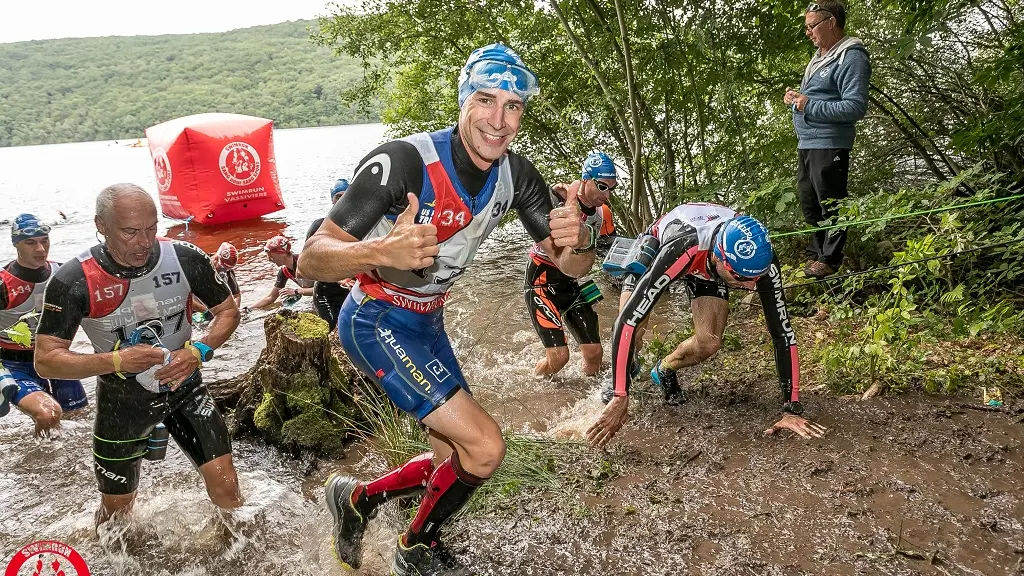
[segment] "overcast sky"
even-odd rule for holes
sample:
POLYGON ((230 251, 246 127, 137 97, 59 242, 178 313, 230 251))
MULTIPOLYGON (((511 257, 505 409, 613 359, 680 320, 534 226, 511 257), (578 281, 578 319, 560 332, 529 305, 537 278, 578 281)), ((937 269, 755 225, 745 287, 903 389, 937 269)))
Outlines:
MULTIPOLYGON (((220 31, 315 17, 328 14, 328 0, 133 0, 4 0, 0 25, 0 43, 54 38, 77 37, 175 34, 220 31)), ((341 0, 341 3, 352 4, 355 0, 341 0)))

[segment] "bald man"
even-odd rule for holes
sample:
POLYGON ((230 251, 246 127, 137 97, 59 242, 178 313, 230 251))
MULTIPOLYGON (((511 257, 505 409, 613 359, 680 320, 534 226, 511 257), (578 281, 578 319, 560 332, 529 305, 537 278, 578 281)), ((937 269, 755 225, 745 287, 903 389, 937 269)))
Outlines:
POLYGON ((97 404, 93 443, 94 469, 101 494, 101 505, 96 515, 97 526, 114 514, 131 510, 138 485, 142 458, 156 459, 167 442, 153 431, 165 428, 201 473, 212 502, 222 508, 234 508, 243 504, 231 455, 230 439, 222 416, 202 381, 200 368, 229 337, 239 323, 239 312, 227 286, 217 276, 207 255, 191 244, 156 238, 158 217, 155 204, 148 193, 134 184, 116 184, 103 189, 97 197, 95 223, 104 240, 81 254, 54 273, 47 287, 36 341, 35 366, 41 377, 71 379, 97 376, 97 404), (193 294, 214 314, 204 339, 193 341, 189 304, 193 294), (79 325, 85 330, 95 352, 82 354, 69 349, 79 325))

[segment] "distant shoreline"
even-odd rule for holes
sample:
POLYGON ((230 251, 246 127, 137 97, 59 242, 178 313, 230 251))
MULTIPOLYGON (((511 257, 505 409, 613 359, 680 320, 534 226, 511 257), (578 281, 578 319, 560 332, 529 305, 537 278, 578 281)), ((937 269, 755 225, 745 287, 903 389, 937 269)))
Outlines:
MULTIPOLYGON (((69 145, 80 144, 87 144, 108 143, 115 146, 121 146, 127 148, 131 148, 130 144, 141 140, 142 144, 139 148, 149 151, 147 139, 144 135, 140 137, 131 137, 111 139, 71 141, 36 144, 29 144, 9 146, 0 146, 0 151, 7 149, 12 149, 16 148, 21 149, 33 147, 69 145)), ((285 131, 295 131, 328 128, 355 126, 362 126, 383 125, 379 121, 377 122, 354 122, 342 124, 325 125, 317 126, 306 126, 283 128, 274 128, 275 133, 285 131)))
POLYGON ((317 20, 303 20, 213 33, 68 38, 0 44, 0 62, 4 63, 3 97, 0 101, 0 147, 140 139, 147 128, 171 119, 206 112, 230 112, 272 119, 280 129, 359 124, 380 121, 379 106, 375 99, 353 103, 346 100, 347 92, 364 81, 361 61, 336 55, 329 48, 313 44, 307 27, 315 29, 317 20))

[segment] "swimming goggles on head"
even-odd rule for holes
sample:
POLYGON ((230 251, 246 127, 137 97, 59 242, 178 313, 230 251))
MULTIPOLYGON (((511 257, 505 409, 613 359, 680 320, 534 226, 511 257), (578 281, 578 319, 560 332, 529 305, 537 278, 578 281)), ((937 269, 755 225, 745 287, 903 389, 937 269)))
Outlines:
POLYGON ((518 96, 525 102, 531 97, 535 96, 540 93, 538 77, 527 68, 505 62, 491 61, 484 60, 473 64, 468 71, 464 71, 465 80, 474 90, 493 89, 499 89, 511 92, 518 96))

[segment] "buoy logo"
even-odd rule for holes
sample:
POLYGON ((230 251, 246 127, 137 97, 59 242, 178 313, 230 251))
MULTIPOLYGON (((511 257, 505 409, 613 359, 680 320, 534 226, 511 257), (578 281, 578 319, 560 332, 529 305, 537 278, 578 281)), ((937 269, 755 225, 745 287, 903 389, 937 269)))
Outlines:
POLYGON ((82 556, 73 547, 58 541, 39 541, 27 545, 17 552, 8 564, 4 576, 39 576, 43 575, 70 576, 90 576, 90 572, 82 556))
POLYGON ((244 142, 235 141, 228 144, 222 149, 219 160, 220 172, 226 180, 237 186, 246 186, 253 183, 259 176, 261 165, 260 158, 255 148, 244 142))
POLYGON ((153 157, 154 169, 158 186, 159 192, 165 192, 170 188, 172 180, 172 171, 170 163, 166 153, 164 149, 158 148, 153 153, 153 157))

